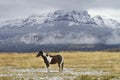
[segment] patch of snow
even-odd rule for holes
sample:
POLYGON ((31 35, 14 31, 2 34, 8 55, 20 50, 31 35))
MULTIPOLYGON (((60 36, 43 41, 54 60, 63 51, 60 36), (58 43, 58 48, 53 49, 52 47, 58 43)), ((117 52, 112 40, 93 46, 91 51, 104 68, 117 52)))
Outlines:
MULTIPOLYGON (((46 68, 28 68, 24 69, 20 68, 6 67, 5 66, 5 71, 6 71, 7 69, 8 73, 4 73, 4 72, 0 73, 0 77, 12 77, 13 79, 14 80, 18 79, 31 80, 31 79, 34 80, 74 80, 75 77, 82 75, 98 75, 96 76, 100 75, 99 76, 103 75, 107 75, 111 74, 109 72, 99 71, 88 69, 79 69, 79 67, 77 72, 76 69, 77 68, 64 68, 63 72, 61 73, 60 74, 58 69, 54 70, 56 69, 50 69, 50 73, 47 73, 47 72, 46 68)), ((116 79, 111 79, 114 80, 120 80, 118 79, 114 78, 116 79)), ((2 68, 0 68, 0 69, 4 69, 4 67, 2 68)))
POLYGON ((78 24, 80 23, 77 23, 70 21, 72 22, 69 22, 68 26, 80 25, 78 24))
POLYGON ((120 28, 120 22, 116 21, 118 20, 108 19, 107 18, 100 16, 96 16, 93 18, 94 20, 97 24, 98 25, 101 27, 106 27, 114 29, 116 29, 120 28))

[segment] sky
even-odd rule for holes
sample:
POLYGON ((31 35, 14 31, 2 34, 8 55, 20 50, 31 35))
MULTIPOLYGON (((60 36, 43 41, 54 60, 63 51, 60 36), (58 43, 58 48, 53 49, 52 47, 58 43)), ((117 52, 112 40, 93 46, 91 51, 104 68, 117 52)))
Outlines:
POLYGON ((0 20, 8 19, 12 19, 21 18, 27 17, 31 15, 36 14, 46 13, 52 11, 61 9, 62 10, 78 10, 76 11, 87 10, 92 16, 99 15, 105 16, 107 17, 114 18, 118 20, 120 20, 120 0, 0 0, 0 20))

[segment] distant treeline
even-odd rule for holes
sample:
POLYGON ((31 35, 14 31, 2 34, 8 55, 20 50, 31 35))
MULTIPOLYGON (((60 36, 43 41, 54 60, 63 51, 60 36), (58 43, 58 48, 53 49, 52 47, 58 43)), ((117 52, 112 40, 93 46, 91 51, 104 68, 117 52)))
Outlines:
POLYGON ((27 44, 13 44, 15 45, 11 44, 7 44, 9 45, 0 45, 0 52, 37 52, 41 50, 48 52, 53 52, 68 51, 109 51, 114 52, 112 51, 119 52, 120 52, 120 45, 111 45, 97 44, 92 44, 86 45, 88 44, 77 44, 79 45, 75 44, 56 44, 52 45, 54 44, 50 45, 52 44, 42 45, 27 44))
POLYGON ((113 52, 120 52, 120 48, 112 48, 114 49, 108 49, 104 51, 113 52))

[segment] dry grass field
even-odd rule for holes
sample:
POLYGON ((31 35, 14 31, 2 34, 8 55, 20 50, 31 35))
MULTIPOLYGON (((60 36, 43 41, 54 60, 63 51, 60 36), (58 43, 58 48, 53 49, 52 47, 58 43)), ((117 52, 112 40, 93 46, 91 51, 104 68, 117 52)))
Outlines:
MULTIPOLYGON (((58 72, 58 69, 57 64, 53 65, 50 66, 50 73, 47 73, 47 71, 44 63, 41 57, 37 58, 36 59, 36 54, 38 53, 0 53, 0 80, 120 80, 120 52, 59 52, 61 53, 56 53, 58 54, 61 54, 64 58, 64 71, 61 73, 58 72)), ((49 54, 56 55, 57 54, 52 52, 49 53, 49 54)))

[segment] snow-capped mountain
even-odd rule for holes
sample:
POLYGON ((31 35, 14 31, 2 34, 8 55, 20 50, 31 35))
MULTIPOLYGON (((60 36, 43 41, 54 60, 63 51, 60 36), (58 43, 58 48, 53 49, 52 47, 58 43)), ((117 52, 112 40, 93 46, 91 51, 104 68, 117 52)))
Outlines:
MULTIPOLYGON (((11 48, 11 46, 18 49, 18 47, 24 46, 28 47, 27 45, 37 46, 40 45, 48 45, 53 44, 51 45, 62 44, 70 44, 74 45, 83 44, 120 44, 120 24, 118 21, 111 19, 107 19, 103 17, 99 16, 93 17, 93 19, 87 11, 73 11, 75 10, 70 11, 60 10, 56 10, 58 11, 50 12, 47 14, 37 15, 33 15, 23 19, 9 20, 0 22, 0 49, 1 52, 4 46, 4 48, 6 47, 11 48)), ((30 47, 31 50, 34 47, 30 47)))

